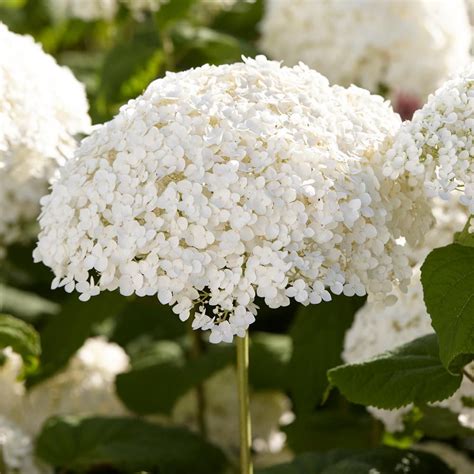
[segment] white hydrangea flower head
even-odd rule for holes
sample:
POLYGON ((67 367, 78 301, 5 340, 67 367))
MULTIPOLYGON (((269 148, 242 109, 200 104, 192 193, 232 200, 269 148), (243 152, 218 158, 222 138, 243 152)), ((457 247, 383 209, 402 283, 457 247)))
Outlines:
MULTIPOLYGON (((427 312, 423 297, 423 291, 418 264, 407 293, 398 292, 396 304, 383 307, 375 303, 366 303, 356 314, 353 325, 346 334, 342 359, 348 363, 356 363, 364 361, 425 335, 433 333, 430 316, 427 312)), ((452 242, 454 233, 462 230, 467 218, 466 209, 454 198, 446 202, 438 198, 434 200, 433 213, 436 219, 436 224, 426 235, 423 248, 414 250, 411 257, 421 263, 433 248, 444 246, 452 242)), ((456 413, 461 424, 474 427, 474 409, 464 406, 463 397, 474 397, 474 385, 465 376, 460 387, 449 399, 433 404, 447 408, 456 413)), ((366 408, 373 416, 383 422, 386 430, 390 432, 402 431, 404 427, 403 417, 414 407, 410 405, 398 409, 388 410, 371 407, 366 408)), ((474 372, 474 363, 470 369, 474 372)))
POLYGON ((464 453, 455 449, 449 444, 433 441, 416 444, 413 448, 419 451, 423 451, 431 453, 437 456, 445 462, 450 467, 451 467, 456 474, 472 474, 474 471, 474 462, 464 453))
POLYGON ((37 461, 34 456, 33 438, 23 431, 21 427, 0 414, 0 468, 5 468, 0 471, 5 474, 51 474, 54 472, 52 468, 37 461))
POLYGON ((52 16, 57 20, 62 20, 72 18, 76 18, 85 21, 105 20, 109 21, 114 18, 118 10, 119 5, 118 0, 48 0, 48 6, 52 16))
POLYGON ((42 200, 41 231, 34 258, 52 268, 56 276, 52 287, 64 286, 67 292, 77 290, 84 301, 104 290, 119 289, 122 295, 156 295, 162 304, 170 304, 183 321, 195 310, 193 328, 211 330, 210 342, 231 342, 234 335, 243 336, 256 314, 255 298, 260 296, 271 309, 288 305, 291 297, 305 305, 331 299, 330 293, 351 295, 368 293, 375 298, 385 298, 396 284, 406 285, 411 274, 404 248, 395 242, 403 234, 410 242, 421 238, 431 221, 431 213, 422 191, 407 180, 393 181, 382 176, 383 151, 400 125, 400 118, 382 98, 355 87, 329 86, 327 79, 302 64, 290 69, 261 56, 230 65, 201 67, 178 73, 170 73, 150 84, 144 94, 121 108, 120 113, 83 141, 74 158, 65 164, 51 194, 42 200))
POLYGON ((22 424, 32 433, 37 433, 45 421, 53 415, 102 416, 118 416, 126 414, 126 409, 119 400, 115 393, 115 378, 117 374, 124 372, 128 369, 129 363, 128 357, 121 347, 100 337, 95 337, 87 340, 63 371, 36 386, 27 393, 24 398, 23 411, 24 417, 22 424))
POLYGON ((69 69, 59 66, 53 57, 44 53, 40 45, 34 42, 32 37, 13 34, 0 22, 0 208, 0 254, 4 246, 25 237, 24 224, 34 222, 39 212, 39 201, 42 195, 47 194, 48 182, 58 165, 63 163, 72 153, 76 145, 75 135, 87 131, 90 125, 87 101, 83 85, 76 80, 69 69))
MULTIPOLYGON (((207 380, 203 385, 204 395, 206 403, 205 420, 209 440, 221 446, 233 457, 238 456, 240 443, 239 438, 239 423, 238 412, 234 409, 238 404, 238 394, 234 367, 228 367, 218 372, 207 380)), ((259 456, 281 454, 285 444, 286 436, 281 430, 281 420, 290 410, 290 402, 287 396, 280 392, 272 390, 273 391, 257 391, 252 393, 250 399, 250 409, 252 420, 253 449, 259 456)), ((196 396, 195 390, 191 390, 177 401, 171 417, 173 424, 183 425, 194 430, 198 430, 198 418, 196 396)))
POLYGON ((25 388, 23 383, 20 379, 22 371, 23 363, 20 356, 7 347, 7 348, 0 352, 0 354, 4 360, 3 364, 0 367, 0 414, 4 414, 10 416, 18 415, 21 411, 21 400, 25 392, 25 388))
POLYGON ((390 0, 358 0, 344 1, 322 0, 267 0, 265 13, 261 26, 262 36, 260 45, 263 51, 273 58, 292 64, 302 61, 328 77, 331 82, 346 86, 353 83, 377 93, 383 88, 388 88, 393 99, 399 91, 423 100, 440 86, 447 77, 469 61, 471 34, 468 17, 464 0, 412 0, 408 1, 390 0))
POLYGON ((415 113, 412 121, 405 122, 398 133, 393 146, 387 153, 387 161, 384 167, 384 174, 395 178, 404 173, 408 174, 424 183, 426 189, 430 196, 439 196, 444 199, 460 191, 462 194, 458 200, 467 207, 470 214, 474 214, 474 143, 473 139, 474 125, 474 62, 471 65, 447 82, 430 97, 424 107, 415 113))

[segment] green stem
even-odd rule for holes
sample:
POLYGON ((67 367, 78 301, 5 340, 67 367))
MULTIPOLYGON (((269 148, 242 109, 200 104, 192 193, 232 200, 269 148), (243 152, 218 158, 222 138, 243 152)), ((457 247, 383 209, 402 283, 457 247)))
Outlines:
POLYGON ((251 454, 251 425, 249 399, 248 369, 249 365, 249 337, 247 331, 244 337, 236 337, 237 361, 237 376, 238 384, 239 406, 240 443, 240 460, 241 474, 253 474, 253 468, 251 454))

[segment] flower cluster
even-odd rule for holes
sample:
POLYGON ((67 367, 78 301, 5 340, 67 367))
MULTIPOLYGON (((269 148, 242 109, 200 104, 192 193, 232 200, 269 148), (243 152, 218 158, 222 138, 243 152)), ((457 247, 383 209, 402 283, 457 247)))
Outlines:
POLYGON ((36 465, 33 455, 33 439, 40 431, 45 421, 53 415, 73 415, 84 416, 101 415, 110 416, 127 414, 126 410, 115 395, 114 377, 128 368, 128 357, 118 345, 109 343, 101 338, 94 338, 86 341, 63 371, 28 391, 19 377, 22 365, 20 357, 8 349, 4 353, 6 361, 0 368, 0 458, 6 466, 7 473, 19 471, 24 474, 36 474, 50 472, 48 468, 36 465))
POLYGON ((48 182, 58 165, 63 163, 72 153, 76 146, 74 135, 87 131, 90 126, 90 120, 87 112, 88 108, 84 87, 78 82, 67 68, 60 67, 52 57, 44 53, 40 45, 36 44, 31 37, 14 34, 0 23, 0 168, 0 254, 4 246, 25 237, 26 231, 21 227, 34 221, 39 213, 39 201, 42 195, 47 193, 48 182))
POLYGON ((468 207, 470 215, 474 213, 474 101, 474 62, 470 66, 447 82, 431 96, 423 108, 416 112, 412 121, 404 123, 396 137, 393 147, 387 153, 387 161, 384 166, 384 175, 396 178, 405 173, 423 182, 428 193, 432 196, 438 195, 445 199, 457 191, 463 191, 459 201, 468 207))
POLYGON ((52 287, 64 286, 67 292, 78 291, 84 301, 104 290, 119 289, 122 295, 157 295, 161 303, 170 304, 183 321, 195 310, 193 328, 211 329, 211 342, 232 341, 234 335, 243 335, 256 314, 255 298, 260 296, 271 309, 289 304, 291 298, 308 305, 331 299, 330 293, 350 295, 370 293, 375 298, 383 298, 392 292, 393 283, 406 284, 411 274, 404 248, 395 242, 403 234, 410 242, 421 238, 432 219, 422 191, 405 179, 396 181, 382 177, 383 150, 400 125, 400 119, 383 99, 353 86, 347 89, 329 85, 327 79, 302 64, 290 69, 261 56, 230 65, 204 67, 168 75, 152 83, 142 96, 122 107, 119 114, 83 141, 74 158, 66 163, 50 195, 42 199, 41 231, 34 258, 52 268, 56 276, 52 287))
MULTIPOLYGON (((239 425, 238 412, 235 408, 238 404, 238 394, 235 371, 231 366, 215 374, 203 384, 205 403, 205 421, 209 440, 224 448, 231 457, 238 457, 240 443, 239 436, 239 425)), ((252 392, 250 399, 250 409, 252 420, 253 450, 260 457, 279 457, 288 453, 283 449, 286 437, 280 428, 280 423, 291 415, 289 399, 282 393, 277 391, 252 392)), ((195 391, 191 390, 177 401, 171 417, 173 424, 183 425, 192 429, 198 429, 198 415, 195 391)))
POLYGON ((391 98, 396 97, 399 92, 423 100, 438 87, 453 72, 469 61, 471 34, 466 7, 463 0, 412 0, 408 1, 388 0, 315 1, 301 0, 266 0, 266 12, 261 25, 262 36, 261 48, 274 59, 281 59, 290 64, 296 64, 301 60, 328 77, 331 82, 343 85, 356 84, 377 93, 388 88, 391 98))
MULTIPOLYGON (((419 266, 406 294, 400 293, 394 306, 381 308, 379 305, 368 303, 358 311, 351 329, 347 332, 344 346, 343 359, 349 363, 355 363, 363 361, 422 336, 433 333, 430 317, 425 307, 419 269, 419 266)), ((437 220, 436 226, 426 235, 425 248, 414 250, 411 257, 420 263, 433 248, 443 246, 452 242, 453 234, 462 229, 467 217, 464 210, 454 198, 447 202, 437 199, 433 212, 437 220)), ((434 405, 445 407, 458 414, 460 423, 466 426, 474 427, 474 409, 463 404, 463 397, 474 397, 474 385, 465 377, 460 388, 452 397, 434 405)), ((369 412, 384 423, 386 429, 391 432, 404 430, 403 416, 411 410, 413 406, 409 405, 395 410, 385 410, 372 407, 368 407, 369 412)))

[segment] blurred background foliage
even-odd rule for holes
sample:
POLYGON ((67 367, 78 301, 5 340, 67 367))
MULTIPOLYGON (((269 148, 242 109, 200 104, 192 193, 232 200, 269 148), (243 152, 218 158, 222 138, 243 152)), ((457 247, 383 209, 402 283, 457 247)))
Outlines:
MULTIPOLYGON (((0 267, 0 312, 10 314, 31 326, 10 327, 7 335, 0 333, 0 347, 10 345, 13 330, 15 340, 22 341, 18 350, 28 360, 26 378, 30 387, 59 372, 88 337, 102 335, 123 347, 131 358, 131 370, 117 378, 117 393, 127 407, 139 415, 169 413, 179 397, 234 361, 232 346, 209 347, 201 333, 194 333, 155 298, 124 297, 104 292, 85 304, 62 290, 50 291, 51 274, 44 266, 32 264, 32 246, 13 246, 0 267), (38 341, 29 332, 32 325, 38 333, 38 341)), ((364 407, 351 404, 334 390, 328 391, 327 370, 340 364, 345 331, 351 326, 355 312, 365 300, 336 297, 332 302, 304 308, 297 304, 271 311, 262 304, 256 323, 251 326, 251 383, 254 390, 279 390, 290 396, 294 416, 283 429, 288 447, 296 456, 295 461, 278 467, 261 469, 266 474, 369 472, 361 469, 370 465, 385 473, 393 472, 402 455, 387 448, 406 448, 421 439, 443 439, 456 447, 472 453, 474 448, 473 432, 458 425, 455 415, 441 408, 418 407, 411 415, 406 432, 398 436, 384 434, 382 425, 368 414, 364 407), (354 451, 363 448, 365 454, 354 451)), ((149 83, 169 71, 178 71, 208 63, 216 65, 238 61, 242 55, 253 56, 257 54, 258 25, 264 9, 262 0, 236 2, 225 8, 214 8, 212 3, 199 0, 171 0, 156 11, 135 15, 122 4, 112 20, 83 21, 78 19, 57 19, 44 0, 0 0, 0 19, 14 32, 31 35, 61 64, 68 66, 86 86, 93 123, 100 123, 112 118, 121 105, 140 94, 149 83)), ((60 472, 108 472, 223 473, 232 463, 216 448, 180 429, 163 428, 139 418, 109 421, 96 418, 79 422, 63 419, 51 420, 38 439, 38 453, 44 460, 63 468, 60 472)), ((407 472, 441 473, 446 471, 427 455, 418 468, 407 472)))

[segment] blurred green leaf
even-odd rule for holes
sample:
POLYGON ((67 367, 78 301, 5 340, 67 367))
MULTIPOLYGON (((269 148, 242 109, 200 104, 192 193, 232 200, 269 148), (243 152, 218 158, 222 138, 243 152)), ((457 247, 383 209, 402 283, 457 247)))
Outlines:
POLYGON ((287 378, 288 364, 291 354, 291 341, 289 336, 285 335, 266 333, 252 333, 251 336, 249 377, 250 383, 254 389, 260 389, 264 390, 269 389, 285 389, 287 385, 287 378))
POLYGON ((219 370, 230 364, 233 359, 233 352, 232 347, 212 347, 203 355, 197 358, 185 361, 177 350, 172 358, 167 347, 161 346, 161 354, 158 347, 155 348, 156 363, 153 364, 150 358, 143 364, 126 373, 119 374, 116 379, 117 394, 129 409, 139 414, 150 414, 157 413, 170 414, 178 398, 219 370), (163 357, 162 353, 164 349, 168 350, 167 356, 163 357))
POLYGON ((458 389, 463 376, 450 374, 443 366, 439 358, 438 340, 436 334, 430 334, 416 339, 393 350, 382 354, 362 363, 343 365, 330 370, 328 374, 330 382, 337 387, 346 398, 355 403, 388 409, 397 408, 412 403, 422 404, 446 399, 458 389))
POLYGON ((174 41, 179 67, 184 69, 192 67, 196 67, 208 63, 216 65, 227 64, 241 61, 241 55, 251 56, 255 56, 256 52, 255 48, 249 43, 236 37, 201 26, 194 26, 187 23, 183 23, 176 27, 173 33, 173 43, 174 41))
POLYGON ((414 429, 419 430, 431 438, 444 439, 456 437, 464 438, 474 436, 474 430, 465 427, 460 424, 458 418, 458 414, 453 412, 447 408, 431 406, 426 406, 420 409, 420 415, 414 425, 414 429))
POLYGON ((60 309, 60 305, 41 297, 36 294, 0 284, 0 310, 28 320, 33 320, 43 315, 48 315, 57 314, 60 309))
POLYGON ((366 412, 357 413, 324 409, 298 417, 294 422, 284 427, 289 447, 296 453, 308 451, 326 451, 337 448, 367 448, 376 445, 380 440, 382 431, 379 422, 375 420, 366 412))
POLYGON ((55 418, 47 422, 37 440, 36 452, 38 456, 49 464, 66 469, 73 469, 82 472, 95 466, 106 467, 114 467, 121 470, 126 469, 134 472, 138 470, 156 470, 163 474, 206 474, 223 472, 226 465, 226 459, 219 449, 185 429, 161 426, 137 419, 127 418, 98 418, 85 419, 65 418, 55 418))
POLYGON ((274 466, 264 469, 257 470, 255 474, 366 474, 370 473, 385 474, 403 473, 408 474, 454 474, 453 470, 437 457, 429 453, 412 450, 402 450, 384 447, 359 452, 355 451, 336 450, 325 454, 317 453, 307 453, 297 456, 292 462, 274 466))
POLYGON ((264 0, 246 1, 248 0, 238 0, 228 9, 223 9, 214 19, 212 23, 212 28, 247 40, 255 40, 259 35, 258 26, 263 16, 264 6, 264 0))
POLYGON ((436 249, 429 254, 422 266, 421 278, 423 286, 425 304, 432 320, 432 324, 438 336, 441 361, 450 372, 461 372, 463 367, 474 358, 474 247, 452 244, 445 247, 436 249))
POLYGON ((166 30, 173 26, 176 22, 185 19, 190 12, 192 7, 196 2, 196 0, 180 0, 178 1, 168 1, 161 4, 158 10, 155 15, 158 26, 160 30, 166 30))
POLYGON ((0 349, 11 346, 12 350, 21 356, 27 367, 34 366, 41 352, 41 348, 39 336, 33 327, 19 319, 5 314, 0 314, 0 349))
POLYGON ((62 307, 59 313, 51 317, 44 329, 40 331, 42 348, 40 372, 28 380, 29 384, 34 384, 54 374, 66 365, 75 352, 81 347, 86 339, 92 335, 94 325, 109 317, 117 315, 123 308, 127 300, 119 294, 106 292, 95 297, 85 303, 78 300, 77 295, 72 295, 62 307))
POLYGON ((290 331, 293 347, 293 353, 289 364, 288 377, 289 388, 294 400, 294 409, 296 413, 311 412, 316 405, 320 403, 329 384, 326 371, 340 364, 344 338, 346 330, 351 326, 355 312, 364 304, 365 298, 356 297, 334 296, 332 301, 300 308, 290 331))

